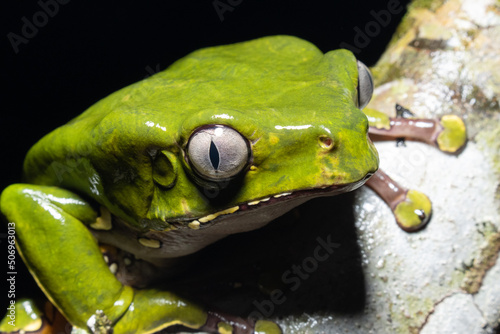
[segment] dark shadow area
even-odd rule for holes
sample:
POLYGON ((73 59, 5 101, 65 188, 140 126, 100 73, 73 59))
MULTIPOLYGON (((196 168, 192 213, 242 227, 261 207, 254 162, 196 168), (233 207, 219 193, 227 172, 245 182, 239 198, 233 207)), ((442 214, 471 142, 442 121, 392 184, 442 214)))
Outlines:
POLYGON ((231 236, 200 252, 188 270, 174 279, 172 290, 191 299, 230 313, 246 316, 250 315, 267 317, 319 312, 330 313, 355 313, 363 310, 365 303, 365 291, 364 278, 361 266, 361 256, 354 225, 352 195, 345 194, 334 197, 317 198, 310 201, 259 230, 231 236))

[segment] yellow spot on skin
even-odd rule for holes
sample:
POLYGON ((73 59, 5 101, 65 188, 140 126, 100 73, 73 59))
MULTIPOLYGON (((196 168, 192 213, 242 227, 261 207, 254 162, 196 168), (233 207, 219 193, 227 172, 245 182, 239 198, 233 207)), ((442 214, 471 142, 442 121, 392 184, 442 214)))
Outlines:
POLYGON ((274 135, 270 135, 269 140, 270 144, 273 145, 277 144, 279 141, 279 137, 278 137, 274 135))
POLYGON ((196 220, 193 221, 188 224, 188 226, 189 228, 194 229, 196 230, 200 228, 200 222, 196 220))
POLYGON ((181 205, 183 209, 185 212, 189 212, 190 210, 189 205, 185 198, 182 198, 181 201, 181 205))
POLYGON ((130 99, 130 94, 125 95, 122 99, 122 101, 126 102, 127 101, 130 99))
POLYGON ((229 214, 236 212, 239 208, 239 206, 237 206, 212 214, 208 215, 197 220, 201 223, 205 223, 214 219, 218 217, 219 216, 229 214))
POLYGON ((138 240, 140 244, 141 244, 146 247, 153 248, 160 248, 160 241, 158 240, 146 238, 139 238, 138 240))
POLYGON ((108 209, 102 206, 100 208, 101 215, 95 220, 97 221, 91 224, 90 223, 90 227, 97 230, 112 230, 111 214, 108 209))
POLYGON ((253 165, 251 166, 250 167, 251 172, 252 171, 256 171, 257 169, 257 167, 253 165))
POLYGON ((225 322, 219 322, 217 325, 218 332, 221 334, 231 334, 233 333, 231 325, 225 322))
POLYGON ((169 225, 169 226, 162 230, 162 232, 168 232, 173 230, 177 230, 178 228, 172 225, 169 225))
POLYGON ((116 274, 118 269, 118 265, 116 263, 112 263, 109 267, 110 270, 112 274, 116 274))
POLYGON ((261 200, 258 200, 254 201, 248 202, 248 205, 255 205, 261 202, 259 201, 261 200))
MULTIPOLYGON (((38 318, 31 322, 22 329, 25 331, 30 332, 39 330, 42 326, 42 322, 41 318, 38 318)), ((21 331, 20 332, 21 334, 21 331)))
POLYGON ((288 192, 290 193, 283 193, 272 196, 275 198, 277 198, 290 195, 293 193, 288 192))

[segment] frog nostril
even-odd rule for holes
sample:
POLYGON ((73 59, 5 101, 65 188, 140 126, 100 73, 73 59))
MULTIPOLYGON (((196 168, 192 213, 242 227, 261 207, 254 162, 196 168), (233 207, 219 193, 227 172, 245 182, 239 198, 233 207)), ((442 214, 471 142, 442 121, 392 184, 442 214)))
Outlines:
POLYGON ((318 137, 318 140, 321 147, 328 150, 332 149, 334 146, 334 140, 328 136, 324 135, 322 135, 318 137))

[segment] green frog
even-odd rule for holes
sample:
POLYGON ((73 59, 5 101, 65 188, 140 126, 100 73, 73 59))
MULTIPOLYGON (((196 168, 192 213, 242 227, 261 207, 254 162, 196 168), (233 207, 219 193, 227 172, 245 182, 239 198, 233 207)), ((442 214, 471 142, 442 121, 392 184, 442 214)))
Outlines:
MULTIPOLYGON (((363 112, 373 92, 373 83, 368 69, 347 50, 335 50, 324 54, 311 43, 292 36, 271 36, 237 44, 200 49, 177 61, 166 70, 108 96, 68 123, 45 136, 30 149, 24 163, 25 184, 13 184, 3 191, 0 201, 1 211, 15 231, 17 249, 41 289, 77 333, 153 333, 174 326, 215 333, 281 333, 278 324, 265 320, 249 320, 212 311, 151 283, 168 273, 176 259, 196 252, 226 236, 259 228, 313 197, 334 195, 354 190, 367 182, 393 208, 398 224, 407 231, 415 231, 425 226, 431 214, 431 204, 425 194, 395 186, 395 182, 378 170, 378 154, 368 134, 369 128, 381 132, 383 137, 405 137, 396 129, 404 122, 404 129, 415 132, 408 138, 419 140, 418 127, 411 128, 412 119, 391 120, 373 111, 363 112), (117 262, 110 266, 109 255, 120 251, 120 265, 135 265, 143 276, 131 277, 117 276, 117 262)), ((431 121, 434 132, 423 135, 444 150, 456 151, 463 146, 465 132, 459 119, 431 121)), ((44 322, 35 307, 23 307, 18 303, 19 316, 14 328, 5 317, 0 330, 40 330, 44 322)))

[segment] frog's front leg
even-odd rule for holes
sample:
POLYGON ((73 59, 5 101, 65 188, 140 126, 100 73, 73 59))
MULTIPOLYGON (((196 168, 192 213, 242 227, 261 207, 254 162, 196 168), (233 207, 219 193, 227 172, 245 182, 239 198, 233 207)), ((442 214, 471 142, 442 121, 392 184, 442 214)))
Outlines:
POLYGON ((215 324, 222 330, 228 327, 221 320, 215 321, 200 307, 165 291, 149 289, 138 290, 122 285, 110 271, 103 258, 96 241, 85 225, 93 224, 99 219, 95 209, 87 202, 70 191, 55 187, 15 184, 5 189, 0 198, 0 209, 9 221, 15 223, 16 235, 16 242, 19 252, 39 285, 50 300, 73 325, 83 329, 106 332, 106 327, 113 327, 115 333, 152 333, 172 325, 180 325, 196 329, 204 329, 208 324, 211 328, 215 324))
MULTIPOLYGON (((463 149, 467 141, 466 127, 462 119, 455 115, 445 115, 438 119, 429 119, 408 117, 402 114, 397 117, 390 117, 379 111, 365 107, 363 111, 367 117, 369 122, 369 132, 370 138, 374 141, 391 140, 398 139, 419 141, 435 147, 444 152, 452 154, 459 154, 463 149)), ((403 108, 408 114, 412 113, 396 104, 396 108, 398 115, 403 108)))
MULTIPOLYGON (((458 154, 464 149, 467 139, 466 130, 463 120, 454 115, 446 115, 439 119, 424 119, 414 118, 412 113, 399 105, 396 105, 396 111, 398 116, 394 118, 376 110, 367 108, 362 109, 369 121, 369 134, 372 141, 391 140, 410 140, 419 141, 435 147, 444 152, 452 154, 458 154)), ((393 180, 380 169, 370 180, 365 184, 372 189, 386 202, 393 212, 397 223, 404 230, 408 232, 418 231, 428 223, 432 210, 431 202, 426 195, 418 191, 406 189, 393 180)))
POLYGON ((365 184, 376 192, 379 196, 391 209, 398 225, 407 232, 414 232, 423 228, 428 222, 432 213, 432 205, 428 197, 424 194, 416 190, 411 189, 407 189, 393 180, 385 173, 379 169, 365 184))

